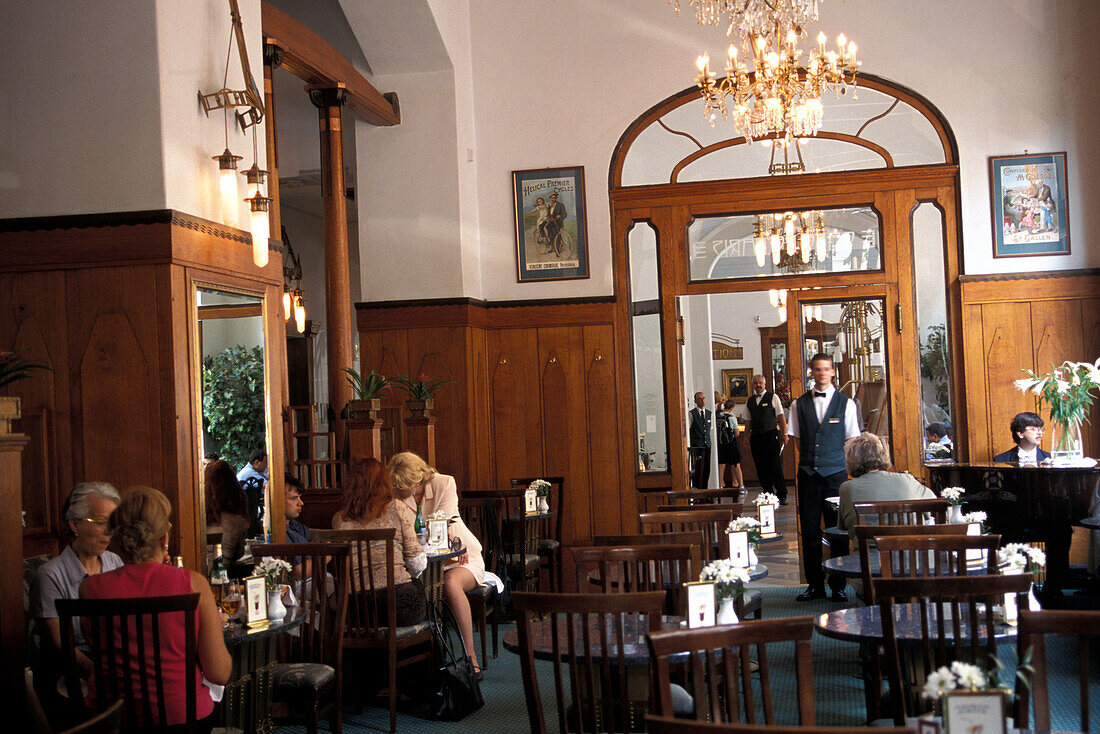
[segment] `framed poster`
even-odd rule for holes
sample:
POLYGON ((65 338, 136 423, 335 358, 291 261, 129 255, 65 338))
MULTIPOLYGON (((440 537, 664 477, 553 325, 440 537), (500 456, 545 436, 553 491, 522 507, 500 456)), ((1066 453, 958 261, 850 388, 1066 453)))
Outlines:
POLYGON ((1003 691, 951 691, 943 694, 943 718, 944 728, 947 734, 1006 734, 1006 720, 1005 697, 1003 691))
POLYGON ((750 392, 750 385, 753 374, 752 367, 742 369, 730 369, 721 371, 722 391, 728 398, 739 404, 747 403, 750 392))
POLYGON ((1070 254, 1069 218, 1066 167, 1066 153, 990 157, 990 166, 994 243, 994 257, 1009 257, 1070 254))
POLYGON ((245 615, 244 622, 247 627, 254 629, 268 625, 267 610, 266 576, 260 575, 244 578, 245 592, 245 615))
POLYGON ((589 268, 583 167, 513 171, 514 220, 517 254, 517 277, 520 282, 589 278, 589 268))
POLYGON ((685 616, 688 628, 696 628, 714 626, 716 622, 716 583, 709 581, 704 582, 688 582, 684 584, 686 591, 686 605, 685 616))

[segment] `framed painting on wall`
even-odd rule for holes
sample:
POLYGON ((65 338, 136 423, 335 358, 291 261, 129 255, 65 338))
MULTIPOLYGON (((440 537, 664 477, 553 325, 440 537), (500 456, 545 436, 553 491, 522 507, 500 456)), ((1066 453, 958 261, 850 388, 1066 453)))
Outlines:
POLYGON ((751 367, 742 369, 721 370, 722 385, 721 391, 736 403, 746 403, 749 395, 753 371, 751 367))
POLYGON ((517 254, 517 277, 520 282, 589 278, 589 268, 583 167, 513 171, 514 220, 517 254))
POLYGON ((994 257, 1010 257, 1052 255, 1069 255, 1070 249, 1068 198, 1066 168, 1066 153, 990 157, 990 165, 994 244, 994 257))

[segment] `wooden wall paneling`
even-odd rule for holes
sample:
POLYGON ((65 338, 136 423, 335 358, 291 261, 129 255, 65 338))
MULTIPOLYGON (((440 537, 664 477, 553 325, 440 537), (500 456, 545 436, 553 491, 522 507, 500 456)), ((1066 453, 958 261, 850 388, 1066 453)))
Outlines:
MULTIPOLYGON (((375 369, 388 378, 409 374, 408 349, 408 332, 389 330, 377 333, 380 342, 378 359, 369 366, 361 360, 361 372, 369 373, 371 369, 375 369)), ((395 384, 382 397, 384 425, 382 433, 382 445, 383 455, 387 457, 402 450, 405 444, 405 429, 403 421, 406 394, 395 384)))
POLYGON ((485 489, 508 488, 512 477, 532 476, 542 473, 541 402, 539 398, 539 372, 537 341, 537 330, 533 328, 491 329, 488 334, 491 408, 492 486, 485 489))
POLYGON ((591 533, 595 535, 617 534, 625 532, 637 525, 637 493, 632 481, 623 483, 626 477, 633 477, 634 471, 624 474, 620 440, 622 429, 622 411, 633 404, 633 400, 625 400, 616 392, 613 327, 608 325, 584 327, 584 354, 587 362, 585 378, 586 388, 588 436, 590 449, 591 533))
POLYGON ((1025 303, 987 303, 982 306, 982 324, 985 379, 988 403, 986 407, 990 431, 984 454, 971 456, 973 460, 988 461, 996 454, 1012 446, 1008 428, 1012 418, 1019 412, 1027 410, 1036 411, 1036 401, 1011 387, 1016 379, 1020 379, 1022 367, 1033 368, 1033 349, 1030 322, 1030 305, 1025 303))
POLYGON ((468 477, 469 456, 467 449, 467 436, 461 428, 461 418, 467 411, 465 360, 466 345, 464 328, 460 326, 446 326, 437 328, 410 330, 408 334, 408 362, 413 376, 423 374, 435 379, 445 379, 453 381, 441 387, 436 394, 432 415, 438 419, 435 429, 436 449, 436 466, 441 472, 461 478, 468 477))
POLYGON ((588 408, 585 386, 585 351, 582 327, 559 327, 538 329, 538 359, 541 371, 542 443, 544 475, 564 477, 568 502, 567 514, 563 526, 563 545, 574 545, 577 538, 590 538, 588 522, 578 523, 577 508, 590 506, 591 487, 588 469, 590 458, 588 432, 578 428, 585 425, 588 408))
POLYGON ((467 384, 462 387, 467 391, 469 410, 466 420, 470 461, 466 481, 463 486, 471 488, 487 488, 491 486, 492 457, 491 446, 491 404, 489 386, 489 361, 487 347, 487 333, 483 327, 467 327, 469 350, 467 354, 467 384))
MULTIPOLYGON (((967 430, 965 444, 971 461, 981 461, 977 457, 994 456, 989 451, 991 432, 987 410, 988 400, 988 387, 985 376, 985 356, 981 305, 965 305, 960 310, 960 320, 962 324, 958 338, 962 345, 959 356, 963 375, 973 375, 973 379, 965 382, 966 388, 956 399, 960 407, 957 412, 966 415, 967 430)), ((956 429, 956 435, 961 435, 961 429, 956 429)))
MULTIPOLYGON (((1100 357, 1100 297, 1081 300, 1081 307, 1083 318, 1083 354, 1082 361, 1088 361, 1095 364, 1100 357)), ((1090 415, 1090 420, 1082 428, 1084 444, 1087 456, 1094 457, 1100 457, 1100 401, 1094 403, 1090 415)))

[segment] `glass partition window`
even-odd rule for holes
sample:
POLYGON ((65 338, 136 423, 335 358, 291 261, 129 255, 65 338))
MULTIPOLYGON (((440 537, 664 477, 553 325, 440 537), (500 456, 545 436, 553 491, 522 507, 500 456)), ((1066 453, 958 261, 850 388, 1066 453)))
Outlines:
POLYGON ((798 274, 881 270, 881 223, 878 213, 869 207, 772 212, 697 218, 688 226, 688 237, 691 281, 700 281, 783 276, 798 274))
POLYGON ((954 458, 954 436, 950 387, 950 346, 947 336, 947 299, 945 277, 943 219, 942 212, 932 203, 925 202, 917 206, 912 215, 911 223, 914 253, 920 253, 914 260, 914 274, 916 305, 916 316, 921 376, 920 392, 922 424, 924 428, 924 458, 926 462, 948 461, 954 458))
POLYGON ((664 388, 663 350, 661 336, 661 315, 658 282, 656 233, 648 223, 636 223, 628 235, 628 250, 630 262, 635 403, 637 435, 638 472, 668 471, 666 415, 664 388))

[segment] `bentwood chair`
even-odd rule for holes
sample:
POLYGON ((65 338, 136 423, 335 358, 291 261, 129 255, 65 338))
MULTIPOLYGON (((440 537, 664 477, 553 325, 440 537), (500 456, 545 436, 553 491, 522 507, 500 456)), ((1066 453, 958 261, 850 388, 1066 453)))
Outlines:
POLYGON ((915 734, 916 730, 902 727, 877 727, 872 730, 864 727, 815 726, 752 725, 748 724, 727 724, 710 722, 690 721, 673 717, 649 715, 646 719, 647 726, 646 731, 650 734, 867 734, 872 731, 876 734, 915 734))
POLYGON ((728 557, 728 542, 726 542, 726 530, 730 521, 739 514, 740 505, 734 506, 669 510, 652 513, 640 513, 639 522, 643 534, 660 534, 674 532, 703 532, 704 542, 701 549, 703 562, 708 563, 719 558, 728 557))
MULTIPOLYGON (((184 633, 183 668, 187 671, 197 671, 197 613, 199 593, 172 596, 99 599, 58 599, 56 604, 66 662, 65 677, 69 700, 82 704, 84 697, 76 664, 72 619, 78 616, 87 630, 86 638, 90 646, 95 682, 95 710, 103 713, 118 700, 123 698, 125 711, 124 720, 126 729, 154 729, 167 727, 163 674, 164 664, 162 629, 173 622, 169 615, 180 615, 184 633)), ((196 677, 193 673, 184 677, 185 720, 182 728, 190 734, 197 732, 196 677)))
POLYGON ((577 588, 585 589, 594 584, 604 593, 647 591, 661 591, 666 593, 665 613, 675 615, 683 612, 682 593, 683 583, 697 580, 701 569, 699 545, 644 545, 640 546, 612 547, 608 546, 576 547, 570 549, 575 563, 577 588))
POLYGON ((858 525, 854 528, 860 560, 864 599, 868 606, 874 605, 875 601, 871 581, 873 577, 873 558, 872 554, 875 538, 920 534, 926 536, 966 536, 967 526, 960 524, 938 524, 918 527, 911 525, 858 525))
POLYGON ((945 524, 948 504, 946 499, 928 499, 898 500, 856 503, 853 506, 859 519, 858 525, 922 525, 925 513, 931 514, 937 524, 945 524))
POLYGON ((697 720, 756 723, 762 715, 765 723, 775 725, 776 717, 768 655, 769 645, 793 643, 793 664, 790 671, 796 682, 796 711, 800 724, 815 723, 811 646, 814 625, 813 616, 752 621, 734 625, 651 633, 649 637, 651 656, 651 677, 656 715, 673 716, 672 673, 682 672, 686 690, 692 698, 692 715, 697 720), (759 700, 749 659, 753 647, 759 667, 759 700))
MULTIPOLYGON (((1025 680, 1017 680, 1015 720, 1018 726, 1027 727, 1029 699, 1034 701, 1034 729, 1039 730, 1051 730, 1051 704, 1048 683, 1048 636, 1053 655, 1052 659, 1071 660, 1070 650, 1075 650, 1077 654, 1080 731, 1089 732, 1089 701, 1100 701, 1100 692, 1095 671, 1090 675, 1089 659, 1098 660, 1097 647, 1100 642, 1100 611, 1059 610, 1027 611, 1021 607, 1018 622, 1018 660, 1024 660, 1030 651, 1032 673, 1025 672, 1025 680)), ((1064 711, 1067 702, 1057 701, 1058 708, 1064 711)))
MULTIPOLYGON (((459 513, 467 527, 482 543, 482 553, 484 568, 500 577, 503 582, 507 582, 507 571, 498 566, 498 558, 503 562, 503 550, 499 542, 491 542, 495 539, 499 540, 499 529, 495 528, 490 532, 490 522, 494 522, 494 514, 491 505, 487 507, 483 500, 471 499, 459 497, 459 513)), ((481 643, 481 655, 479 661, 483 670, 488 669, 487 642, 487 624, 491 619, 492 639, 492 657, 496 659, 498 652, 498 624, 500 595, 494 585, 484 583, 470 590, 466 594, 471 610, 472 619, 477 628, 481 643)))
POLYGON ((61 732, 58 734, 116 734, 120 731, 124 709, 124 701, 120 699, 103 711, 91 717, 85 721, 61 732))
POLYGON ((568 505, 565 493, 565 479, 561 476, 511 478, 511 488, 525 490, 535 479, 542 479, 550 483, 549 505, 553 516, 541 520, 539 529, 538 550, 541 568, 547 568, 550 591, 561 591, 562 575, 562 547, 564 519, 568 505))
POLYGON ((540 565, 538 550, 539 532, 541 520, 537 515, 527 516, 524 511, 524 489, 509 489, 505 490, 470 490, 463 493, 463 499, 484 502, 484 520, 488 525, 489 542, 500 549, 504 568, 513 588, 520 588, 533 591, 538 588, 540 565))
POLYGON ((520 663, 532 734, 546 734, 546 726, 537 671, 550 666, 535 666, 536 648, 541 659, 551 659, 560 732, 627 732, 640 730, 647 710, 646 685, 631 674, 631 669, 646 671, 638 659, 638 649, 645 650, 644 636, 660 629, 665 595, 663 591, 608 594, 542 593, 514 593, 513 600, 516 612, 520 663))
POLYGON ((886 658, 887 677, 894 702, 894 723, 903 725, 907 717, 917 715, 921 702, 919 692, 928 673, 957 659, 987 667, 997 656, 997 627, 994 621, 993 605, 1003 603, 1005 594, 1016 594, 1019 609, 1027 608, 1024 595, 1030 589, 1031 577, 1027 575, 974 575, 960 576, 882 578, 872 580, 880 615, 886 658), (905 659, 899 641, 899 631, 919 638, 906 648, 905 659), (895 613, 904 616, 895 621, 895 613), (894 609, 896 605, 908 605, 903 608, 894 609))
POLYGON ((275 558, 310 569, 298 586, 299 613, 305 620, 294 635, 278 635, 277 663, 271 673, 273 702, 287 706, 289 714, 272 716, 275 724, 282 724, 304 718, 308 734, 316 734, 320 718, 329 712, 331 730, 336 734, 342 731, 343 639, 348 607, 349 565, 349 548, 347 544, 313 542, 281 544, 259 544, 252 547, 254 559, 275 558), (332 585, 330 596, 329 573, 332 585))
MULTIPOLYGON (((379 529, 333 530, 310 531, 314 540, 342 545, 350 551, 351 580, 348 595, 346 620, 342 633, 343 649, 348 652, 348 662, 357 673, 355 679, 367 678, 366 656, 371 656, 370 663, 377 664, 379 658, 385 655, 390 709, 390 731, 396 729, 397 673, 400 668, 431 658, 431 632, 427 620, 414 625, 400 626, 389 622, 397 618, 396 596, 393 570, 396 559, 395 540, 396 528, 379 529)), ((361 695, 366 692, 367 685, 356 685, 355 689, 361 695)), ((362 706, 362 698, 357 703, 362 706)))

